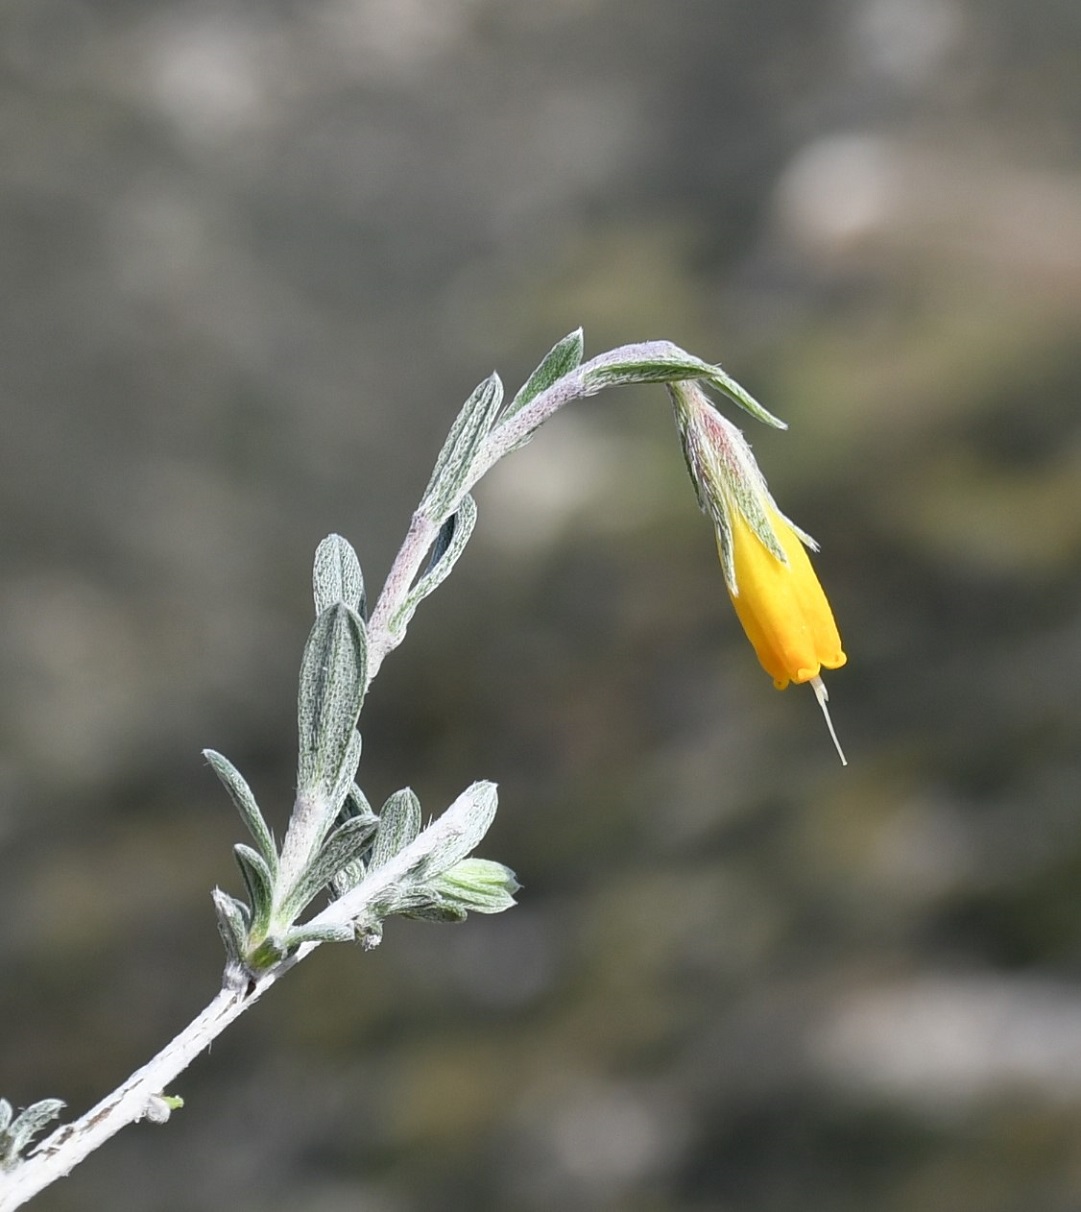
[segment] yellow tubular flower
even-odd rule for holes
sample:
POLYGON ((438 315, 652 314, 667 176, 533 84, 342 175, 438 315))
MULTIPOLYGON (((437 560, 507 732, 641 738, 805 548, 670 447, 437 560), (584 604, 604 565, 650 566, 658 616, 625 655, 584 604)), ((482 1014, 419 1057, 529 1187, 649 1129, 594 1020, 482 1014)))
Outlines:
POLYGON ((761 663, 780 690, 792 683, 811 683, 842 763, 846 762, 830 718, 821 670, 841 668, 846 661, 833 614, 804 547, 818 550, 812 540, 779 512, 742 432, 719 414, 696 383, 682 382, 669 385, 684 453, 701 508, 714 522, 719 553, 728 591, 739 619, 761 663))
POLYGON ((788 559, 787 566, 765 547, 737 508, 730 512, 736 592, 729 592, 738 617, 764 669, 770 674, 777 689, 785 689, 790 682, 803 683, 817 678, 822 668, 837 669, 847 662, 832 612, 803 544, 788 522, 773 508, 768 509, 769 522, 788 559))
POLYGON ((837 669, 847 662, 832 611, 800 538, 770 502, 766 517, 788 560, 786 565, 761 542, 738 507, 728 510, 735 588, 728 591, 739 619, 764 669, 769 673, 778 689, 785 689, 790 682, 810 682, 819 701, 841 760, 846 762, 826 706, 828 694, 820 676, 821 668, 837 669))

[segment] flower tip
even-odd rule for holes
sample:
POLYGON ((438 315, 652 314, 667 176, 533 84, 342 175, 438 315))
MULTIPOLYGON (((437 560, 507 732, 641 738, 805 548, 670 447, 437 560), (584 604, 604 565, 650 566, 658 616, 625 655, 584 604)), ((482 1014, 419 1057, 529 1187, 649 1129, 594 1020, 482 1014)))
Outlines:
POLYGON ((820 706, 833 742, 842 765, 847 766, 847 760, 839 741, 828 708, 828 691, 820 676, 816 676, 810 679, 810 683, 820 706))

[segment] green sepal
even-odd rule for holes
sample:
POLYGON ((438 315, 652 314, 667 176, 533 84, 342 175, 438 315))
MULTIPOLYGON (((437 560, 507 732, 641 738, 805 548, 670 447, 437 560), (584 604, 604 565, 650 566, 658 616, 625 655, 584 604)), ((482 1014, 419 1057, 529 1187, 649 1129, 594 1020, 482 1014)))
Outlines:
POLYGON ((343 537, 332 533, 320 543, 315 554, 313 570, 313 595, 317 617, 338 602, 343 602, 364 616, 366 607, 365 587, 359 562, 353 547, 343 537))
POLYGON ((703 376, 703 381, 720 391, 750 415, 756 419, 772 427, 784 430, 788 428, 787 423, 771 413, 763 406, 719 365, 711 364, 709 374, 703 376))
POLYGON ((457 417, 438 457, 420 506, 421 511, 438 524, 456 507, 462 492, 471 482, 471 474, 476 457, 491 428, 502 402, 503 388, 498 374, 494 373, 476 387, 457 417))
POLYGON ((327 828, 340 808, 336 796, 344 798, 356 772, 348 767, 354 756, 359 760, 359 740, 354 741, 355 727, 366 688, 367 645, 365 624, 355 609, 340 600, 318 615, 307 642, 302 661, 298 699, 299 749, 297 783, 297 801, 319 804, 327 813, 327 828))
POLYGON ((222 755, 211 749, 204 749, 203 755, 227 791, 255 842, 272 875, 277 871, 278 855, 272 834, 246 781, 232 764, 222 755))
POLYGON ((500 423, 510 418, 557 381, 573 371, 581 364, 584 346, 584 336, 582 328, 578 328, 556 344, 544 358, 502 413, 500 423))

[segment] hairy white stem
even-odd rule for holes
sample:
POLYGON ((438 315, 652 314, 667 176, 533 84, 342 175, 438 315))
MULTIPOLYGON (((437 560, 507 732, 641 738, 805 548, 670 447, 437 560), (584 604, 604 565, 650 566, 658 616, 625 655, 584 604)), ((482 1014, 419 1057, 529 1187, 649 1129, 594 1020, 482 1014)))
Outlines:
MULTIPOLYGON (((79 1119, 59 1127, 10 1172, 0 1174, 0 1212, 12 1212, 55 1181, 66 1176, 79 1163, 126 1126, 145 1118, 160 1123, 157 1112, 160 1096, 168 1093, 172 1083, 228 1026, 253 1005, 276 982, 320 944, 307 943, 257 981, 242 990, 222 989, 204 1010, 161 1051, 79 1119)), ((362 900, 354 894, 352 908, 359 913, 382 888, 372 888, 372 895, 362 900)))
POLYGON ((54 1181, 65 1176, 81 1161, 125 1126, 152 1114, 153 1100, 167 1090, 170 1084, 229 1024, 249 1007, 273 981, 270 977, 251 991, 222 991, 191 1024, 145 1065, 134 1073, 120 1086, 79 1119, 56 1130, 10 1173, 0 1175, 0 1212, 12 1212, 54 1181))
MULTIPOLYGON (((485 440, 474 464, 472 478, 460 489, 457 504, 492 466, 517 447, 542 424, 565 405, 602 389, 602 385, 589 385, 590 373, 631 360, 644 362, 682 352, 668 340, 625 345, 597 356, 559 379, 506 421, 497 423, 485 440)), ((418 510, 413 516, 407 536, 392 565, 368 623, 368 681, 374 678, 385 656, 401 642, 402 634, 390 632, 389 623, 408 595, 439 529, 438 524, 418 510)))
POLYGON ((391 632, 389 628, 390 621, 405 599, 438 532, 438 526, 419 509, 413 516, 405 539, 392 565, 368 623, 367 675, 369 683, 373 680, 384 658, 400 641, 402 636, 391 632))

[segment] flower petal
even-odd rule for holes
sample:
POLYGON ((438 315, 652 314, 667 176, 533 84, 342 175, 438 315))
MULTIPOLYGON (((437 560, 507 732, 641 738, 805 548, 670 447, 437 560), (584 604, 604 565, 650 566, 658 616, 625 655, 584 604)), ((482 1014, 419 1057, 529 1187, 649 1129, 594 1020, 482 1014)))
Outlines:
POLYGON ((835 669, 847 662, 832 612, 799 536, 771 504, 768 509, 769 520, 788 560, 786 565, 767 549, 738 508, 730 510, 736 592, 730 594, 736 613, 761 663, 779 689, 784 689, 790 682, 805 683, 817 677, 822 668, 835 669))

